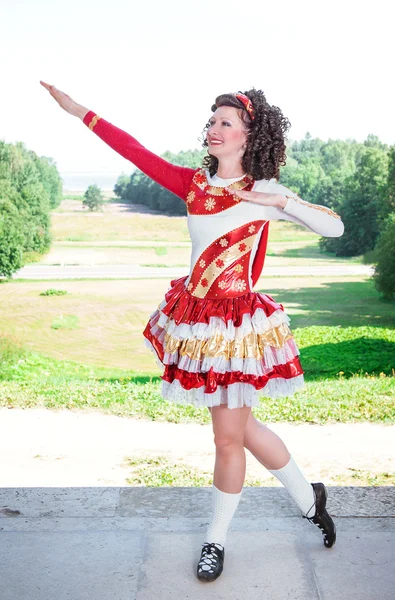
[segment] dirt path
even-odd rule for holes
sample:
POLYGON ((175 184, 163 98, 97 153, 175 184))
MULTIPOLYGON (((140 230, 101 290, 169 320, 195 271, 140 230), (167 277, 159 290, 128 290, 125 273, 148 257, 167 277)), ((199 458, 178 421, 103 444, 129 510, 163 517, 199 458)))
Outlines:
MULTIPOLYGON (((214 449, 211 425, 179 424, 130 419, 94 412, 51 411, 46 409, 13 409, 1 408, 0 413, 0 487, 29 486, 127 486, 126 478, 130 475, 130 468, 123 465, 126 457, 166 456, 170 461, 178 461, 211 473, 214 465, 214 449)), ((369 423, 320 425, 275 423, 269 425, 283 440, 309 480, 324 480, 328 485, 340 483, 333 476, 345 475, 343 485, 358 485, 358 481, 351 479, 349 469, 358 469, 375 474, 395 471, 395 427, 369 423)), ((267 486, 278 483, 247 451, 247 476, 261 478, 267 486)))

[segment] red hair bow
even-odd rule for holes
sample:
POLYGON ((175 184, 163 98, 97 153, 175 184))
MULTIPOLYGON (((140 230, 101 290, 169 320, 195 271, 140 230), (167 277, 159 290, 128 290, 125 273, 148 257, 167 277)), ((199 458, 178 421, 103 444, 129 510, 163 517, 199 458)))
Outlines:
POLYGON ((237 93, 234 96, 242 102, 250 116, 253 121, 255 117, 253 106, 251 101, 245 94, 237 93))

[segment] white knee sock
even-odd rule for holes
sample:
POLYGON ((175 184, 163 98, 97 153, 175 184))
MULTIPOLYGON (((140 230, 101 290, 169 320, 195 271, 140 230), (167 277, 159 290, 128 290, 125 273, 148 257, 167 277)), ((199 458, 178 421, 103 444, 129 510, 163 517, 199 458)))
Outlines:
POLYGON ((227 493, 220 490, 213 484, 212 489, 212 518, 206 533, 205 542, 219 543, 223 546, 225 545, 227 530, 239 503, 243 489, 238 493, 227 493))
POLYGON ((287 489, 290 494, 305 516, 312 517, 315 513, 315 494, 312 486, 304 476, 292 457, 291 455, 289 462, 283 467, 277 470, 272 470, 268 469, 287 489))

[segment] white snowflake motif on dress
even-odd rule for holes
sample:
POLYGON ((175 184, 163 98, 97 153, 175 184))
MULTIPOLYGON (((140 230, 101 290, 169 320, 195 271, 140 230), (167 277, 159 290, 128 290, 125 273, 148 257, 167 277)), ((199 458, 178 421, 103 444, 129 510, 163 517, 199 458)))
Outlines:
POLYGON ((188 284, 187 289, 188 291, 192 291, 193 287, 193 286, 192 282, 188 284))
POLYGON ((199 262, 199 266, 202 268, 204 268, 206 264, 206 261, 203 259, 202 258, 199 262))
POLYGON ((190 191, 187 196, 186 200, 188 204, 193 202, 195 198, 195 193, 194 191, 190 191))
POLYGON ((221 238, 219 242, 219 243, 221 246, 222 247, 226 247, 228 246, 228 242, 225 238, 221 238))
POLYGON ((207 211, 210 211, 214 209, 216 203, 214 199, 212 198, 208 198, 205 203, 205 207, 207 211))
POLYGON ((226 282, 225 281, 221 281, 218 283, 218 287, 223 290, 226 286, 226 282))
POLYGON ((248 232, 251 233, 251 234, 255 232, 256 227, 253 225, 252 225, 248 228, 248 232))
POLYGON ((243 268, 241 264, 237 264, 235 267, 235 271, 238 273, 241 273, 243 270, 243 268))
POLYGON ((244 280, 240 279, 237 279, 235 283, 235 290, 239 292, 244 291, 246 288, 246 283, 244 280))

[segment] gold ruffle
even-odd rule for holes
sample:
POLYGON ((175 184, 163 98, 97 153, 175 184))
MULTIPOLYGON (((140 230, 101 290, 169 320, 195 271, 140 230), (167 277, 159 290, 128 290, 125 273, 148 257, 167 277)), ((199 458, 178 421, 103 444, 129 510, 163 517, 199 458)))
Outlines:
POLYGON ((226 340, 222 335, 218 333, 207 339, 202 340, 194 337, 182 340, 167 334, 164 341, 164 348, 165 352, 172 354, 178 351, 181 356, 187 356, 191 359, 196 360, 201 360, 206 357, 224 357, 228 360, 232 358, 249 358, 262 359, 264 355, 264 347, 268 345, 281 350, 287 340, 294 337, 289 327, 286 323, 281 323, 280 325, 260 334, 252 332, 240 340, 226 340))

